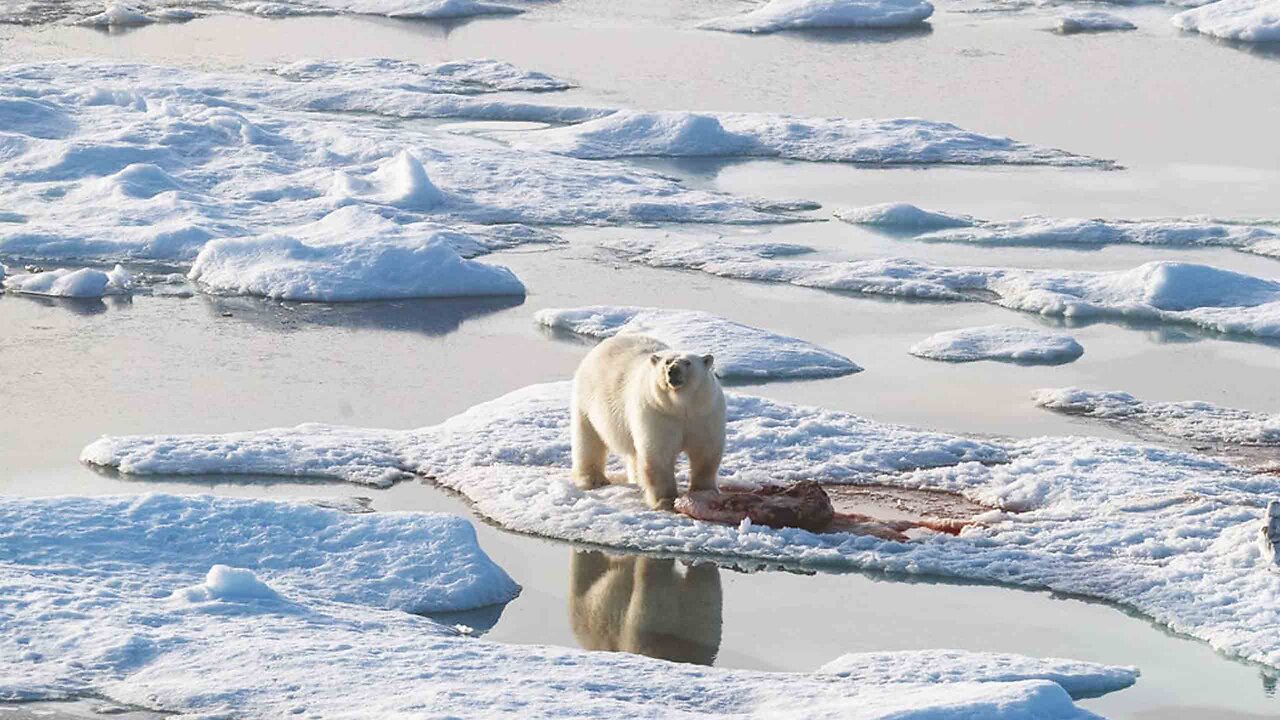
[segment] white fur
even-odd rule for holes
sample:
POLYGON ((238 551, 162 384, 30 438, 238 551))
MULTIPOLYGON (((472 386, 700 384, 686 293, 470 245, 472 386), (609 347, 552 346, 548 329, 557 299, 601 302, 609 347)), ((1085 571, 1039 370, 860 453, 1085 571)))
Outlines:
POLYGON ((690 463, 690 490, 714 490, 725 441, 725 399, 712 369, 712 356, 674 351, 656 339, 641 335, 620 335, 600 343, 583 360, 574 377, 571 426, 574 481, 580 488, 589 489, 609 484, 604 470, 610 450, 625 459, 629 481, 643 488, 650 507, 671 509, 677 492, 675 465, 679 454, 686 453, 690 463), (674 364, 685 381, 675 388, 669 380, 668 372, 674 364))

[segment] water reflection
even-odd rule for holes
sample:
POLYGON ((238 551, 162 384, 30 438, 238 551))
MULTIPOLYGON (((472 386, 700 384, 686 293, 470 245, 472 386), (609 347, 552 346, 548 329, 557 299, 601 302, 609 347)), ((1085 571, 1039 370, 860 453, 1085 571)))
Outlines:
POLYGON ((282 302, 247 296, 216 296, 206 295, 201 297, 211 315, 245 321, 256 327, 276 332, 303 329, 310 326, 387 330, 442 336, 456 331, 465 321, 522 305, 526 299, 520 296, 414 299, 344 303, 310 303, 282 302))
POLYGON ((586 650, 621 651, 679 662, 713 665, 719 651, 721 639, 723 602, 719 568, 711 563, 687 565, 668 558, 607 555, 599 551, 573 551, 569 605, 570 624, 578 643, 586 650))

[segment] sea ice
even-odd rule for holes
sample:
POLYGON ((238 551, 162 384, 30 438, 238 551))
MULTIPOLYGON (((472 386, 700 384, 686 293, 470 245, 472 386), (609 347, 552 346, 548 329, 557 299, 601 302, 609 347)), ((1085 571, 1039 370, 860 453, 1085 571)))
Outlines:
POLYGON ((387 471, 422 473, 469 498, 476 512, 515 531, 621 548, 744 558, 815 568, 872 569, 951 576, 1055 590, 1124 604, 1181 633, 1201 638, 1223 652, 1280 667, 1280 631, 1274 608, 1280 580, 1256 541, 1267 501, 1280 496, 1280 476, 1259 474, 1201 455, 1102 439, 1053 437, 995 443, 910 430, 841 413, 728 392, 728 434, 722 477, 729 482, 759 478, 781 481, 808 479, 829 483, 875 482, 956 492, 994 510, 957 537, 925 533, 907 544, 842 533, 815 534, 799 529, 739 529, 648 509, 635 486, 612 486, 588 492, 576 488, 569 479, 568 382, 530 387, 475 407, 436 426, 413 431, 370 431, 315 426, 224 436, 106 438, 85 449, 86 461, 149 472, 266 472, 289 466, 293 474, 362 479, 381 461, 387 471), (338 436, 352 461, 350 470, 331 451, 338 436))
POLYGON ((1003 164, 1111 167, 1112 162, 1018 142, 1005 137, 976 134, 949 123, 913 118, 877 119, 812 118, 755 113, 696 113, 690 112, 621 110, 602 117, 563 127, 540 130, 489 133, 518 147, 541 150, 579 158, 596 159, 644 156, 671 157, 770 157, 805 161, 871 164, 1003 164))
POLYGON ((702 23, 700 27, 707 29, 748 33, 768 33, 786 30, 817 28, 898 28, 918 25, 933 14, 934 6, 923 0, 770 0, 765 4, 745 14, 715 18, 702 23))
POLYGON ((603 244, 632 261, 656 267, 693 269, 725 277, 784 283, 844 292, 951 301, 985 301, 1007 308, 1049 316, 1152 321, 1193 325, 1217 332, 1268 337, 1280 337, 1280 282, 1194 263, 1150 262, 1127 271, 1067 271, 932 265, 904 257, 840 261, 791 260, 767 256, 748 244, 670 239, 655 240, 627 239, 603 244))
POLYGON ((379 15, 395 18, 424 19, 455 19, 486 15, 506 15, 523 13, 522 9, 508 5, 470 0, 307 0, 307 1, 338 12, 347 12, 360 14, 379 15))
POLYGON ((366 58, 362 59, 319 59, 296 61, 273 68, 273 72, 286 79, 309 82, 365 81, 381 88, 394 88, 418 92, 468 95, 512 91, 545 92, 569 89, 573 83, 540 72, 526 70, 506 62, 489 59, 477 59, 426 65, 404 60, 385 58, 366 58))
POLYGON ((573 309, 544 309, 535 314, 535 321, 546 327, 600 339, 620 334, 637 333, 651 336, 673 347, 715 354, 715 373, 724 380, 761 380, 835 377, 857 372, 862 369, 845 357, 802 340, 774 333, 699 311, 610 306, 593 306, 573 309))
POLYGON ((922 357, 944 361, 963 362, 982 360, 1001 360, 1027 364, 1059 364, 1075 360, 1083 354, 1084 348, 1068 334, 1016 326, 991 325, 941 332, 933 335, 912 346, 909 353, 922 357))
POLYGON ((1184 30, 1193 31, 1224 39, 1246 42, 1280 42, 1280 0, 1219 0, 1209 4, 1182 12, 1172 17, 1172 21, 1175 26, 1184 30))
POLYGON ((76 24, 98 27, 125 27, 146 25, 156 22, 156 19, 149 16, 132 6, 119 2, 106 2, 102 12, 79 20, 76 24))
POLYGON ((252 238, 317 221, 341 206, 361 204, 399 224, 428 223, 468 226, 470 235, 503 234, 512 245, 520 234, 476 227, 495 223, 576 224, 672 222, 759 223, 796 219, 760 200, 691 189, 669 177, 618 163, 588 162, 551 154, 510 149, 499 143, 431 127, 367 121, 367 117, 312 111, 308 100, 333 99, 334 92, 378 100, 380 92, 457 102, 491 102, 500 108, 506 101, 391 87, 421 82, 423 86, 475 92, 547 85, 548 79, 487 60, 418 69, 409 64, 356 61, 291 66, 282 72, 324 76, 305 83, 266 73, 217 74, 107 62, 67 61, 0 68, 0 144, 13 151, 0 169, 0 206, 12 212, 12 221, 0 223, 0 253, 21 257, 191 262, 207 242, 221 238, 252 238))
POLYGON ((1070 34, 1092 32, 1121 31, 1136 29, 1136 25, 1124 18, 1111 13, 1094 10, 1070 10, 1059 16, 1056 28, 1061 34, 1070 34))
POLYGON ((824 718, 1043 718, 1085 720, 1096 716, 1074 706, 1067 691, 1094 693, 1122 688, 1134 682, 1136 670, 1060 660, 942 651, 915 651, 896 664, 891 653, 848 655, 816 673, 776 673, 705 668, 616 653, 594 653, 545 646, 507 645, 459 636, 456 631, 412 612, 446 611, 509 601, 520 588, 477 547, 472 526, 458 517, 425 513, 347 514, 300 504, 203 496, 148 495, 98 498, 0 498, 0 700, 39 700, 91 695, 142 708, 191 716, 284 717, 343 717, 357 707, 362 715, 381 717, 456 714, 458 707, 482 708, 490 717, 578 717, 585 708, 598 717, 735 717, 776 714, 799 703, 824 718))
POLYGON ((1269 414, 1223 407, 1202 401, 1174 402, 1144 402, 1127 393, 1116 391, 1092 391, 1071 387, 1037 390, 1034 396, 1037 405, 1060 412, 1092 418, 1130 423, 1162 435, 1193 442, 1253 446, 1280 446, 1280 414, 1269 414))
POLYGON ((0 275, 0 286, 11 292, 55 297, 78 298, 100 298, 107 295, 129 294, 133 286, 133 278, 123 267, 117 265, 109 271, 86 268, 74 270, 65 268, 21 274, 0 275))
POLYGON ((836 216, 848 222, 916 232, 915 239, 932 242, 960 242, 995 245, 1034 246, 1095 246, 1125 244, 1189 247, 1228 247, 1249 253, 1280 258, 1280 227, 1275 223, 1239 223, 1190 218, 1159 220, 1120 220, 1046 217, 1033 215, 1010 221, 1000 222, 927 211, 906 203, 892 203, 884 205, 837 211, 836 216))

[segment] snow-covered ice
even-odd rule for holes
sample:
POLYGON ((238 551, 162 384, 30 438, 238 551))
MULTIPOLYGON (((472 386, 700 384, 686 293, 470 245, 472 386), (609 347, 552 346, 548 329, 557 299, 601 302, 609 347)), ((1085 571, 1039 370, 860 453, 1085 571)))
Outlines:
POLYGON ((669 157, 767 157, 819 162, 836 162, 880 165, 909 164, 1001 164, 1111 167, 1108 161, 1018 142, 1013 139, 970 132, 950 123, 913 118, 877 119, 814 118, 756 113, 698 113, 690 112, 621 110, 593 120, 551 129, 490 133, 518 147, 547 151, 579 158, 595 159, 646 156, 669 157))
POLYGON ((1280 42, 1280 0, 1218 0, 1209 4, 1182 12, 1172 17, 1173 24, 1180 29, 1197 32, 1219 38, 1247 42, 1280 42))
POLYGON ((454 19, 488 15, 506 15, 522 13, 522 9, 511 5, 473 0, 306 0, 316 5, 339 12, 379 15, 395 18, 420 19, 454 19))
POLYGON ((960 242, 995 245, 1049 246, 1097 246, 1123 244, 1189 247, 1227 247, 1253 254, 1280 258, 1280 224, 1273 222, 1229 222, 1191 218, 1139 220, 1055 218, 1033 215, 1010 221, 992 221, 925 210, 906 203, 889 203, 882 205, 836 211, 836 216, 847 222, 917 233, 915 239, 933 242, 960 242))
POLYGON ((649 335, 673 347, 715 354, 715 373, 724 380, 757 380, 835 377, 861 371, 860 367, 845 357, 800 339, 774 333, 699 311, 617 306, 592 306, 580 308, 540 310, 535 316, 535 321, 546 327, 601 339, 620 334, 635 333, 649 335))
POLYGON ((967 227, 974 225, 976 221, 972 217, 925 210, 911 204, 902 202, 892 202, 867 206, 835 210, 835 216, 848 223, 878 227, 890 230, 913 231, 917 232, 942 228, 967 227))
POLYGON ((66 268, 28 273, 6 275, 0 271, 0 287, 15 293, 71 298, 99 298, 109 295, 129 294, 133 286, 133 278, 122 266, 116 265, 112 270, 106 271, 90 268, 70 269, 66 268))
POLYGON ((61 0, 55 3, 15 3, 0 18, 7 22, 31 23, 64 20, 77 24, 105 27, 128 27, 158 22, 190 19, 198 14, 240 13, 268 17, 282 17, 345 14, 379 15, 392 18, 449 20, 482 16, 514 15, 524 12, 525 1, 489 2, 482 0, 140 0, 131 4, 110 0, 104 3, 79 0, 61 0))
POLYGON ((1280 476, 1259 474, 1207 457, 1137 444, 1088 438, 1048 438, 992 443, 880 424, 852 415, 728 392, 728 440, 722 474, 727 481, 815 479, 825 482, 875 482, 954 491, 995 509, 957 537, 927 534, 905 544, 839 533, 814 534, 798 529, 738 532, 738 528, 695 521, 681 515, 648 510, 636 487, 618 486, 583 492, 569 479, 568 382, 521 389, 434 426, 414 431, 371 431, 315 426, 224 436, 106 438, 85 449, 86 461, 155 473, 266 472, 289 466, 293 473, 362 480, 382 461, 387 472, 419 472, 469 497, 476 512, 516 531, 622 548, 747 558, 814 567, 875 569, 951 576, 1057 590, 1122 603, 1180 632, 1204 639, 1223 652, 1280 667, 1280 626, 1273 600, 1280 592, 1280 578, 1255 541, 1267 500, 1280 496, 1280 476), (349 470, 332 451, 337 437, 352 463, 349 470))
POLYGON ((1160 322, 1193 325, 1216 332, 1280 338, 1280 282, 1195 263, 1151 262, 1124 271, 1077 271, 934 265, 906 258, 882 258, 841 261, 775 258, 746 243, 676 239, 631 239, 605 242, 605 246, 635 262, 657 267, 691 269, 725 277, 792 284, 835 291, 936 300, 989 302, 1007 308, 1049 316, 1160 322))
POLYGON ((1115 14, 1096 10, 1068 10, 1059 16, 1056 27, 1057 31, 1063 34, 1115 31, 1135 30, 1137 26, 1128 20, 1115 14))
POLYGON ((764 5, 744 14, 715 18, 702 23, 700 27, 707 29, 748 33, 768 33, 780 31, 814 28, 895 28, 919 25, 934 13, 934 5, 924 0, 769 0, 764 5))
POLYGON ((255 237, 214 240, 205 245, 196 258, 188 277, 207 292, 255 295, 294 301, 357 301, 381 299, 505 295, 525 295, 524 284, 507 268, 461 258, 450 240, 455 234, 441 228, 400 226, 353 206, 338 210, 318 222, 289 231, 255 237))
POLYGON ((318 717, 371 716, 400 717, 456 713, 458 707, 483 708, 487 717, 730 717, 774 715, 801 702, 812 718, 968 718, 1083 720, 1096 717, 1074 706, 1068 693, 1101 693, 1133 684, 1135 669, 1059 660, 948 651, 915 651, 893 663, 893 653, 846 655, 815 673, 777 673, 703 668, 617 653, 593 653, 553 647, 508 645, 473 639, 413 612, 450 610, 509 601, 520 588, 477 547, 471 524, 454 516, 423 513, 349 514, 300 504, 200 496, 147 495, 91 498, 0 498, 0 700, 56 699, 87 694, 142 708, 191 716, 318 717))
POLYGON ((572 82, 537 71, 527 70, 503 61, 488 59, 477 59, 426 65, 405 60, 386 58, 363 58, 359 59, 313 59, 296 61, 272 68, 274 73, 284 78, 298 81, 359 82, 374 83, 376 87, 386 89, 395 88, 409 91, 468 95, 510 91, 547 92, 570 89, 572 82))
POLYGON ((151 17, 131 6, 120 2, 105 2, 102 12, 79 20, 76 24, 98 27, 125 27, 146 25, 156 22, 156 19, 151 17))
POLYGON ((1083 354, 1084 348, 1069 334, 1025 327, 1004 325, 992 325, 939 332, 917 343, 910 348, 910 354, 932 359, 957 362, 984 360, 1001 360, 1029 364, 1059 364, 1075 360, 1083 354))
POLYGON ((1061 412, 1092 418, 1132 423, 1162 435, 1194 442, 1251 446, 1280 446, 1280 414, 1270 414, 1224 407, 1201 401, 1167 402, 1146 402, 1122 391, 1091 391, 1073 387, 1037 390, 1034 396, 1036 405, 1061 412))
POLYGON ((508 102, 427 90, 433 88, 493 92, 512 87, 545 86, 549 80, 488 61, 422 68, 362 61, 291 67, 287 72, 322 74, 320 79, 300 83, 272 73, 211 74, 171 68, 102 62, 65 61, 54 63, 13 65, 0 69, 0 140, 7 157, 0 174, 0 204, 17 220, 0 224, 0 253, 23 257, 190 262, 209 240, 259 236, 315 221, 344 205, 362 204, 397 223, 431 222, 458 226, 478 236, 499 231, 475 226, 497 223, 554 224, 672 222, 756 223, 795 219, 760 200, 692 189, 656 173, 618 163, 594 162, 519 149, 433 127, 371 122, 363 115, 334 114, 327 102, 362 97, 356 109, 374 113, 383 101, 404 110, 398 97, 441 99, 444 112, 468 113, 467 103, 481 103, 481 115, 508 102), (404 89, 418 81, 426 90, 404 89))

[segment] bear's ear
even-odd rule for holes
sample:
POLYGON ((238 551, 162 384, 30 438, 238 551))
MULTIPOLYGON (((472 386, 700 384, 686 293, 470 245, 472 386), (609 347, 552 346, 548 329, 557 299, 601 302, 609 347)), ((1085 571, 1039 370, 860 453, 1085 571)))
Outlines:
POLYGON ((650 357, 651 364, 656 365, 660 362, 661 358, 658 354, 652 354, 650 357))
POLYGON ((714 355, 708 354, 701 357, 705 368, 711 369, 714 361, 714 355))

